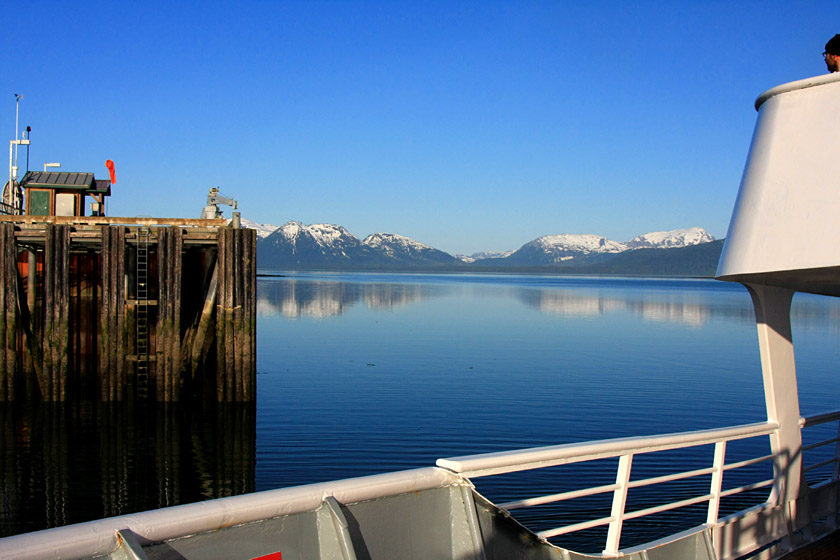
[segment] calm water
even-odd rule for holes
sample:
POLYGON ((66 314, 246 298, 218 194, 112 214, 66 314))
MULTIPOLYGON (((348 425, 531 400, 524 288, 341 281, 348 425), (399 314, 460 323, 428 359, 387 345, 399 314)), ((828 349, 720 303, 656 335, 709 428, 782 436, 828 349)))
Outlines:
MULTIPOLYGON (((763 394, 752 305, 744 287, 711 281, 500 276, 333 274, 295 274, 258 281, 258 401, 256 407, 228 407, 195 413, 177 407, 127 408, 90 404, 29 408, 0 406, 4 427, 0 460, 0 535, 225 495, 433 464, 439 457, 620 436, 673 432, 764 420, 763 394)), ((794 300, 793 318, 802 411, 805 415, 837 409, 840 301, 798 294, 794 300)), ((495 499, 515 494, 518 482, 481 480, 479 489, 495 499)), ((527 483, 539 486, 542 474, 533 474, 527 483)))

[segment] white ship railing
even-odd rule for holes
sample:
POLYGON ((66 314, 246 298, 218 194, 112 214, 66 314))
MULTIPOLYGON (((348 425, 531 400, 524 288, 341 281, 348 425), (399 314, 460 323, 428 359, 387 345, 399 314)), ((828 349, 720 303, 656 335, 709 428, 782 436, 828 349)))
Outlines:
POLYGON ((837 484, 840 479, 840 411, 835 412, 831 412, 800 419, 800 428, 805 429, 833 422, 837 422, 838 426, 833 437, 802 446, 803 455, 807 456, 811 452, 819 448, 834 444, 833 456, 823 460, 810 464, 806 464, 803 470, 806 474, 810 472, 814 472, 824 467, 831 466, 831 475, 816 483, 815 485, 837 484))
MULTIPOLYGON (((766 502, 721 519, 719 514, 722 499, 762 488, 777 489, 779 475, 731 488, 724 487, 724 476, 735 470, 766 462, 773 463, 776 458, 773 454, 759 456, 736 462, 725 463, 727 442, 773 435, 779 428, 777 423, 765 422, 732 427, 656 436, 623 438, 594 442, 576 443, 523 450, 460 457, 438 460, 437 465, 469 478, 475 478, 576 463, 619 458, 614 483, 559 493, 526 498, 499 504, 504 509, 511 510, 572 500, 607 493, 613 493, 611 512, 607 516, 536 532, 541 538, 546 539, 597 527, 608 526, 604 555, 618 555, 624 522, 704 502, 708 502, 706 526, 713 527, 723 522, 730 523, 739 516, 757 510, 774 507, 778 492, 769 490, 766 502), (706 467, 631 481, 630 473, 634 458, 642 454, 714 445, 712 463, 706 467), (711 482, 707 493, 634 511, 626 511, 629 490, 710 475, 711 482)), ((833 457, 805 468, 808 472, 833 463, 832 473, 820 485, 837 483, 840 452, 840 435, 803 447, 803 452, 834 443, 833 457)), ((803 428, 840 420, 840 411, 800 420, 803 428)))

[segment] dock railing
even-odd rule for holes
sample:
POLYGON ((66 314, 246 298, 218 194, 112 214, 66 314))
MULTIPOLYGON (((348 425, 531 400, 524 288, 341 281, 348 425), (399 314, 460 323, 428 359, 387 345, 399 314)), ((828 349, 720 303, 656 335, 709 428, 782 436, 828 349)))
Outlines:
MULTIPOLYGON (((608 526, 603 555, 619 555, 623 524, 627 521, 706 502, 707 506, 705 526, 710 528, 726 524, 757 511, 778 510, 777 497, 778 474, 732 487, 724 484, 724 478, 736 470, 764 463, 768 463, 768 471, 779 472, 769 467, 776 463, 777 457, 772 453, 726 463, 727 444, 734 441, 770 436, 780 428, 776 422, 763 422, 732 427, 656 436, 624 438, 535 448, 523 450, 439 459, 436 465, 470 479, 576 463, 618 458, 615 482, 558 493, 520 499, 497 504, 507 511, 561 502, 612 492, 612 505, 609 515, 535 532, 540 538, 547 539, 598 527, 608 526), (708 466, 641 479, 631 479, 631 469, 634 459, 640 455, 671 450, 694 448, 714 445, 713 459, 708 466), (712 480, 706 493, 628 512, 628 495, 631 490, 705 476, 712 480), (722 499, 763 488, 768 488, 766 501, 732 514, 721 516, 722 499)), ((833 465, 831 472, 818 484, 836 487, 840 452, 840 439, 835 431, 835 436, 803 447, 803 452, 815 450, 833 443, 835 447, 829 458, 805 468, 811 470, 833 465)), ((840 411, 800 420, 803 428, 840 420, 840 411)), ((758 546, 786 537, 786 535, 754 535, 739 535, 739 539, 755 540, 758 546)), ((738 550, 744 543, 730 543, 726 546, 738 550)))

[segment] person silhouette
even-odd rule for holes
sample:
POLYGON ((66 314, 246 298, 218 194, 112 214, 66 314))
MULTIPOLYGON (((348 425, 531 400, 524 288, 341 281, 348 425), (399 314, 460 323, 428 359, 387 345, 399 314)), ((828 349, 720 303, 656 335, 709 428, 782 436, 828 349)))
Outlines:
POLYGON ((829 72, 840 72, 840 34, 837 34, 827 42, 823 54, 826 65, 829 72))

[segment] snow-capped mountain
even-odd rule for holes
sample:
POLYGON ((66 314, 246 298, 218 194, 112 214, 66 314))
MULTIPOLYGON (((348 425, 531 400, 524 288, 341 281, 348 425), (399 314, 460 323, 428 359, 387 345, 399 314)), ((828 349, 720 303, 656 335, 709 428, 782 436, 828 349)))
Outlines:
POLYGON ((669 231, 648 233, 637 237, 627 243, 627 246, 632 249, 641 248, 663 248, 682 247, 714 241, 714 238, 706 232, 703 228, 698 227, 669 231))
POLYGON ((258 229, 258 259, 261 267, 276 268, 310 268, 351 269, 457 267, 524 267, 592 265, 609 261, 619 254, 629 253, 639 249, 666 249, 695 246, 715 240, 704 229, 698 227, 662 232, 646 233, 626 242, 617 242, 602 236, 590 234, 559 234, 540 237, 509 253, 480 253, 467 257, 456 257, 401 235, 388 233, 374 233, 361 240, 340 225, 324 224, 307 225, 293 220, 279 227, 243 219, 243 226, 258 229))
POLYGON ((493 258, 503 258, 510 255, 515 251, 511 250, 504 252, 493 252, 487 251, 474 253, 470 255, 455 254, 455 257, 460 260, 466 263, 472 263, 478 260, 493 258))
MULTIPOLYGON (((241 227, 256 230, 258 239, 263 239, 278 229, 279 226, 268 224, 259 223, 245 218, 240 218, 241 227)), ((227 223, 230 223, 230 218, 227 223)))
POLYGON ((477 263, 485 265, 516 266, 540 266, 556 264, 576 264, 604 262, 615 255, 630 250, 644 248, 668 248, 685 247, 715 240, 702 228, 696 227, 665 232, 655 232, 641 235, 628 242, 617 242, 602 236, 587 234, 561 234, 544 236, 527 243, 507 257, 487 259, 477 263))
POLYGON ((389 233, 374 233, 365 238, 362 243, 377 251, 396 262, 418 264, 428 264, 437 263, 450 264, 458 260, 449 254, 403 236, 389 233))
POLYGON ((454 263, 458 260, 448 254, 406 237, 394 234, 380 233, 369 235, 363 242, 341 226, 328 224, 307 225, 293 221, 281 226, 258 243, 258 257, 262 267, 286 267, 309 266, 329 268, 391 266, 415 266, 454 263))
POLYGON ((352 264, 365 264, 377 260, 375 252, 341 226, 326 224, 314 224, 308 226, 299 222, 291 221, 278 228, 272 233, 258 242, 258 258, 261 266, 276 267, 303 266, 348 266, 352 264))
POLYGON ((576 260, 593 255, 602 256, 620 253, 628 249, 626 244, 613 241, 605 237, 592 234, 558 234, 544 236, 527 243, 507 257, 500 259, 491 259, 494 264, 521 266, 550 265, 576 260))

